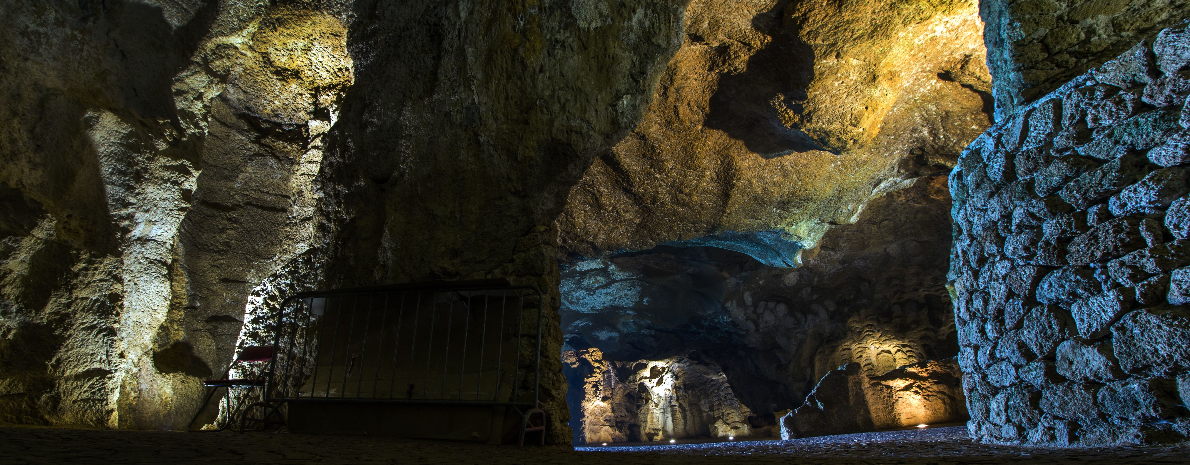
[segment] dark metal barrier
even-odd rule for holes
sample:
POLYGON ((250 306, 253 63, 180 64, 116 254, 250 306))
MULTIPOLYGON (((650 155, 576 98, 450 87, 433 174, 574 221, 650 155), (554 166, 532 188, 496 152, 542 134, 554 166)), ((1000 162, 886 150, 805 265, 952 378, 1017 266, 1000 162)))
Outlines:
POLYGON ((308 292, 289 297, 282 304, 277 323, 275 356, 268 399, 273 402, 378 402, 536 407, 539 396, 543 296, 537 288, 485 282, 414 284, 380 288, 308 292))

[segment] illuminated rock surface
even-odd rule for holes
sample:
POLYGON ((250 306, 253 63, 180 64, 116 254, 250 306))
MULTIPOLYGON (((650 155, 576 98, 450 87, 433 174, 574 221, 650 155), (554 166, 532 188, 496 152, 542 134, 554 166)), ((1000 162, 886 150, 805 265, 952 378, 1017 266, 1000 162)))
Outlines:
MULTIPOLYGON (((1127 50, 1146 37, 1151 38, 1163 28, 1176 25, 1184 20, 1188 3, 1182 0, 1130 1, 1098 1, 1056 0, 1039 2, 1026 0, 986 0, 981 2, 980 13, 985 25, 985 41, 989 51, 988 64, 993 76, 997 121, 1009 116, 1087 70, 1098 66, 1127 50)), ((1167 82, 1162 85, 1177 85, 1176 82, 1167 82)))
POLYGON ((976 4, 970 1, 923 2, 782 2, 772 1, 722 2, 697 0, 686 9, 685 41, 662 75, 657 94, 640 124, 608 153, 597 158, 571 192, 559 224, 562 247, 568 253, 591 258, 667 244, 721 247, 747 254, 770 266, 797 266, 801 249, 813 249, 831 225, 850 223, 868 201, 925 172, 951 166, 960 150, 989 124, 989 79, 985 69, 976 4))
POLYGON ((781 418, 780 433, 782 439, 858 432, 960 422, 968 419, 961 384, 961 372, 954 358, 941 361, 927 361, 901 367, 877 376, 871 376, 856 363, 850 363, 827 373, 814 388, 803 405, 781 418))
POLYGON ((679 357, 656 361, 611 362, 603 360, 601 352, 597 349, 563 353, 563 361, 568 367, 568 374, 583 381, 582 385, 571 386, 571 395, 580 398, 581 414, 576 425, 576 444, 596 444, 622 442, 660 442, 672 439, 704 437, 723 439, 752 436, 752 431, 747 420, 751 413, 735 396, 722 371, 715 365, 679 357))
MULTIPOLYGON (((0 215, 0 422, 162 429, 183 428, 202 400, 200 379, 224 372, 237 343, 268 341, 262 329, 280 297, 304 289, 439 279, 502 277, 546 291, 548 313, 556 314, 557 282, 554 223, 565 193, 596 154, 607 150, 637 123, 664 65, 679 44, 683 2, 548 3, 543 5, 451 4, 440 2, 327 2, 272 6, 251 2, 85 2, 58 4, 16 1, 0 6, 0 89, 4 90, 0 114, 0 215)), ((544 406, 552 411, 551 441, 568 442, 560 362, 551 356, 544 365, 544 406)), ((545 351, 557 354, 562 340, 556 324, 546 326, 545 351)))
POLYGON ((1173 86, 1190 63, 1190 35, 1183 27, 1167 30, 1045 96, 993 127, 966 150, 951 178, 956 229, 949 277, 953 284, 965 390, 972 419, 968 425, 973 437, 990 442, 1088 446, 1183 441, 1190 432, 1190 417, 1175 387, 1187 368, 1190 316, 1185 308, 1183 271, 1190 262, 1179 227, 1180 203, 1188 192, 1183 175, 1170 175, 1186 161, 1176 156, 1184 128, 1183 104, 1190 88, 1173 86), (1120 105, 1131 96, 1141 96, 1134 104, 1120 105))
MULTIPOLYGON (((775 414, 801 406, 817 382, 840 365, 855 363, 865 379, 883 376, 903 366, 951 357, 959 351, 945 284, 945 252, 929 245, 946 242, 950 234, 943 177, 924 177, 911 186, 870 202, 855 224, 839 226, 826 235, 815 256, 798 269, 766 267, 747 256, 715 248, 659 248, 652 251, 584 261, 562 269, 562 317, 568 345, 574 349, 597 348, 606 364, 687 356, 721 367, 733 393, 752 413, 749 423, 755 435, 775 435, 778 431, 775 414)), ((891 400, 902 386, 887 390, 899 381, 881 386, 862 384, 857 392, 873 406, 867 425, 876 418, 881 427, 921 424, 898 416, 906 411, 891 400)), ((936 390, 952 397, 930 411, 955 422, 964 419, 960 381, 954 375, 934 378, 938 385, 915 381, 906 391, 936 390)), ((850 421, 844 425, 819 424, 825 435, 831 431, 858 431, 850 421)), ((573 390, 585 385, 572 374, 568 374, 573 390)))

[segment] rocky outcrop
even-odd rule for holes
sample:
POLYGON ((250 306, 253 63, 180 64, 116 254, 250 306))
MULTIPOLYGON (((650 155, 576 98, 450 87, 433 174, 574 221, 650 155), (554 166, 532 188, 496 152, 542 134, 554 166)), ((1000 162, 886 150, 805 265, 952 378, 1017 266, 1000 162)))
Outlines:
MULTIPOLYGON (((866 377, 879 377, 906 365, 952 357, 958 352, 953 316, 945 284, 946 251, 929 245, 946 242, 951 234, 944 177, 927 177, 870 203, 855 224, 838 226, 826 235, 816 255, 796 270, 764 266, 746 255, 709 247, 665 248, 579 262, 562 268, 562 317, 568 345, 573 349, 598 348, 604 361, 660 360, 678 355, 696 356, 722 367, 733 392, 753 412, 749 423, 757 433, 777 426, 773 414, 801 405, 817 382, 840 365, 855 363, 866 377)), ((898 418, 892 401, 881 401, 870 416, 898 418)), ((573 389, 581 385, 568 373, 573 389)))
MULTIPOLYGON (((540 287, 548 296, 546 352, 559 353, 555 220, 566 192, 594 157, 624 137, 648 106, 664 66, 680 44, 683 1, 546 2, 514 5, 459 2, 344 2, 78 2, 63 4, 17 1, 0 6, 0 245, 0 421, 156 429, 183 428, 202 400, 201 378, 224 371, 237 345, 268 339, 267 318, 282 296, 298 290, 422 280, 500 277, 540 287)), ((543 400, 551 415, 551 441, 568 442, 560 362, 551 358, 543 367, 543 400)))
POLYGON ((316 176, 321 164, 323 135, 336 116, 338 101, 353 78, 353 59, 347 54, 344 18, 332 10, 257 6, 223 9, 199 3, 80 3, 53 7, 36 2, 8 2, 3 8, 4 33, 0 35, 4 134, 0 138, 0 184, 4 194, 0 279, 3 334, 0 346, 0 421, 162 429, 183 427, 201 401, 200 379, 221 372, 229 361, 246 314, 254 310, 248 294, 282 292, 312 270, 308 257, 327 243, 318 229, 316 176), (269 281, 284 285, 260 288, 269 281))
POLYGON ((749 255, 770 267, 793 267, 802 264, 802 251, 815 248, 830 225, 850 223, 867 202, 926 170, 950 166, 962 148, 990 123, 984 98, 991 102, 975 2, 787 2, 775 0, 740 2, 696 0, 686 9, 685 41, 662 75, 658 91, 640 123, 608 153, 597 158, 570 194, 558 223, 563 250, 572 256, 595 258, 626 251, 648 250, 657 245, 721 247, 749 255))
MULTIPOLYGON (((348 286, 411 281, 498 278, 539 287, 547 297, 543 354, 560 354, 562 339, 558 323, 558 282, 555 222, 566 193, 595 156, 605 152, 635 126, 649 104, 664 66, 681 42, 681 22, 685 1, 544 2, 538 3, 471 3, 424 0, 404 2, 359 2, 350 32, 350 49, 357 62, 355 83, 344 99, 341 116, 330 133, 325 164, 327 207, 338 245, 327 266, 331 284, 348 286)), ((555 357, 545 357, 542 364, 543 404, 549 415, 550 442, 569 443, 561 362, 555 357)))
POLYGON ((807 397, 804 404, 780 419, 780 438, 787 439, 834 434, 843 434, 904 427, 959 422, 968 419, 961 384, 961 370, 954 358, 941 361, 926 361, 898 368, 878 376, 869 376, 854 362, 827 373, 807 397))
POLYGON ((980 4, 980 13, 985 25, 984 37, 988 52, 987 63, 993 77, 997 122, 1011 115, 1077 76, 1110 60, 1145 38, 1150 38, 1163 28, 1183 22, 1190 3, 1182 0, 1136 1, 1099 1, 1055 0, 1038 2, 1025 0, 982 0, 980 4))
POLYGON ((698 362, 685 357, 676 357, 653 361, 615 362, 604 360, 600 351, 594 348, 563 353, 563 361, 571 379, 582 379, 582 385, 571 387, 575 400, 572 404, 572 425, 575 429, 575 444, 595 444, 621 442, 655 442, 678 438, 714 438, 725 439, 750 436, 753 432, 747 420, 751 413, 735 396, 721 369, 712 363, 698 362))
POLYGON ((994 442, 1089 446, 1181 440, 1190 432, 1190 412, 1177 402, 1176 381, 1189 366, 1185 346, 1189 330, 1182 278, 1190 260, 1185 248, 1180 209, 1190 191, 1181 172, 1187 119, 1183 107, 1190 88, 1180 84, 1190 61, 1190 36, 1184 27, 1166 30, 1015 113, 981 136, 965 151, 950 179, 956 228, 949 276, 954 290, 965 389, 972 418, 968 425, 973 437, 994 442))

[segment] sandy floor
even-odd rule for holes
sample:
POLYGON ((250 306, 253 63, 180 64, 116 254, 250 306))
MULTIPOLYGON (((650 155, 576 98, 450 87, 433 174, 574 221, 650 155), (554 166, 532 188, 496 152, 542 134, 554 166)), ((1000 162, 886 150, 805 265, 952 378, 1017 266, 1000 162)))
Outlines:
POLYGON ((786 441, 765 441, 624 447, 594 447, 588 448, 487 446, 478 444, 344 436, 320 436, 279 433, 207 433, 145 432, 10 427, 0 428, 0 464, 111 463, 196 464, 250 463, 257 464, 311 463, 324 464, 519 464, 526 463, 614 465, 690 463, 909 463, 954 464, 1033 463, 1131 463, 1139 464, 1190 463, 1190 445, 1091 449, 1044 449, 982 445, 967 439, 965 428, 956 427, 832 436, 786 441))

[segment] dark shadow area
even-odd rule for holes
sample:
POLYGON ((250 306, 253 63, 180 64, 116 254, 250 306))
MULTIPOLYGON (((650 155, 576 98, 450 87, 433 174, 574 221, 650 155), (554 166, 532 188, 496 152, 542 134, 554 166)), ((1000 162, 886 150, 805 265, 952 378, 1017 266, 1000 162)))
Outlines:
MULTIPOLYGON (((742 141, 748 149, 766 158, 772 158, 793 152, 816 150, 827 150, 803 132, 784 127, 770 102, 779 94, 784 96, 786 105, 794 111, 800 111, 801 104, 807 97, 806 90, 813 77, 814 53, 811 47, 797 38, 801 25, 785 23, 784 18, 788 1, 782 1, 768 11, 756 16, 752 22, 756 30, 773 38, 768 46, 749 57, 746 70, 739 74, 721 76, 717 90, 709 102, 709 112, 704 123, 705 127, 724 131, 731 137, 742 141)), ((702 38, 690 37, 691 42, 702 38)))

